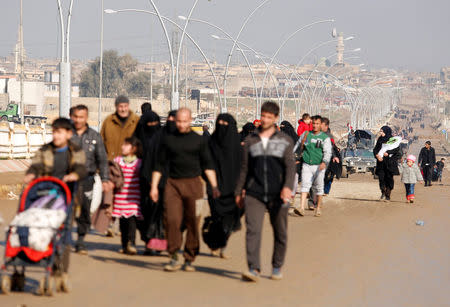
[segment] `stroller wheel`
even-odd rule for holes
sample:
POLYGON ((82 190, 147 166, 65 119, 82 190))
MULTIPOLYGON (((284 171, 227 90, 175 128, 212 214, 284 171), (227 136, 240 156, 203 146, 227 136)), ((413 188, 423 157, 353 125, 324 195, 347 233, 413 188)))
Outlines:
POLYGON ((11 290, 14 291, 20 291, 20 292, 24 291, 25 285, 25 277, 24 273, 20 273, 16 271, 12 276, 11 279, 11 290))
POLYGON ((53 277, 49 276, 48 276, 40 279, 39 286, 36 292, 37 295, 43 295, 52 296, 54 292, 55 286, 55 281, 53 277))
POLYGON ((2 275, 1 280, 1 289, 3 294, 9 294, 11 291, 11 278, 7 275, 2 275))

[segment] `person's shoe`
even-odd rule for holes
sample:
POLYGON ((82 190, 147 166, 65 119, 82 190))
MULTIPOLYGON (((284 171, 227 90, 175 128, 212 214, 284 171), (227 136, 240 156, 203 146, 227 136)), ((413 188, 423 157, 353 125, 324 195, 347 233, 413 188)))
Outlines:
POLYGON ((386 196, 384 201, 386 202, 390 202, 390 196, 386 196))
POLYGON ((211 250, 211 256, 216 257, 220 257, 220 252, 217 248, 216 250, 211 250))
POLYGON ((283 278, 283 274, 281 273, 281 269, 279 268, 273 268, 271 278, 273 280, 281 280, 283 278))
POLYGON ((242 278, 244 281, 257 282, 259 279, 259 272, 257 270, 251 269, 243 273, 242 274, 242 278))
POLYGON ((414 199, 410 199, 410 203, 413 204, 414 203, 414 199))
POLYGON ((295 208, 294 211, 295 214, 299 216, 304 216, 305 214, 305 213, 304 209, 301 209, 295 208))
POLYGON ((385 199, 385 195, 383 192, 380 197, 380 199, 381 201, 385 199))
POLYGON ((430 183, 427 185, 430 187, 433 185, 430 183))
POLYGON ((314 210, 316 205, 315 205, 314 201, 310 199, 309 201, 308 199, 308 210, 314 211, 312 210, 314 210))
POLYGON ((189 261, 185 261, 185 263, 183 267, 183 270, 187 272, 194 272, 196 271, 195 267, 191 264, 193 263, 189 261))
POLYGON ((173 272, 177 271, 181 268, 181 264, 176 261, 178 260, 172 259, 171 259, 169 263, 164 266, 164 271, 169 272, 173 272))
POLYGON ((321 215, 321 210, 318 208, 316 208, 314 216, 316 217, 320 217, 321 215))
POLYGON ((137 249, 130 243, 132 242, 128 242, 128 244, 126 248, 126 254, 131 255, 136 255, 137 253, 137 249))
POLYGON ((220 252, 220 258, 224 259, 225 260, 231 259, 231 256, 230 256, 224 252, 220 252))
POLYGON ((106 231, 106 237, 113 237, 115 236, 114 229, 113 231, 112 227, 109 227, 106 231))
POLYGON ((87 249, 83 241, 78 240, 75 246, 75 252, 81 255, 86 255, 88 254, 87 249))

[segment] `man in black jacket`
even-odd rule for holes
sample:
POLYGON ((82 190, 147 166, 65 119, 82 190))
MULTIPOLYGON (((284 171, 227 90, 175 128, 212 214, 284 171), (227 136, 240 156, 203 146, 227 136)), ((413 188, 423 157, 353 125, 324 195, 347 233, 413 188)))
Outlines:
POLYGON ((86 178, 79 183, 80 207, 80 211, 76 213, 78 239, 75 245, 76 252, 83 254, 87 254, 87 250, 84 241, 84 237, 89 231, 91 223, 90 213, 90 209, 93 193, 94 177, 98 169, 102 183, 102 189, 107 190, 111 189, 111 184, 109 180, 109 171, 107 154, 100 134, 88 126, 87 122, 88 118, 88 108, 84 105, 78 105, 70 109, 70 115, 74 128, 72 142, 82 148, 86 156, 86 168, 88 173, 86 178))
POLYGON ((281 268, 284 262, 287 245, 287 217, 296 170, 293 152, 293 144, 292 139, 283 133, 276 130, 275 125, 277 121, 280 107, 274 102, 265 102, 261 109, 261 125, 255 132, 247 137, 244 143, 240 174, 235 191, 236 203, 241 206, 244 198, 247 231, 246 236, 247 261, 249 270, 243 273, 243 279, 249 281, 258 281, 260 272, 260 255, 261 235, 265 212, 269 212, 271 223, 274 233, 274 246, 272 260, 272 279, 277 280, 282 279, 281 268))
POLYGON ((431 182, 432 180, 432 174, 433 168, 436 162, 435 151, 433 147, 431 147, 431 143, 432 142, 428 141, 425 143, 425 147, 422 148, 419 155, 418 163, 421 167, 423 171, 423 175, 425 183, 425 186, 432 186, 431 182))

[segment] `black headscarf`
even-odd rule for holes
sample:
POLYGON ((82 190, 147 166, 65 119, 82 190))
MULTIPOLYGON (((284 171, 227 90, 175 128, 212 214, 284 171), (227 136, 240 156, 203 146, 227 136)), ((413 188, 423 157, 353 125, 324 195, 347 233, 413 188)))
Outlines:
MULTIPOLYGON (((176 132, 176 130, 177 130, 175 121, 173 121, 167 120, 165 125, 164 128, 164 132, 168 134, 172 134, 176 132)), ((171 117, 176 117, 177 111, 178 110, 173 110, 168 113, 168 118, 171 117)))
POLYGON ((254 132, 256 129, 255 125, 253 123, 249 122, 243 126, 241 133, 240 131, 240 141, 243 142, 247 136, 254 132))
POLYGON ((299 138, 293 126, 287 121, 282 121, 280 125, 280 130, 286 134, 290 137, 291 137, 294 143, 295 144, 299 138))
POLYGON ((143 145, 143 150, 147 152, 150 141, 155 134, 161 127, 160 122, 160 118, 158 114, 152 111, 148 111, 142 115, 136 128, 135 132, 135 136, 140 140, 143 145), (151 122, 157 122, 159 123, 151 127, 147 124, 151 122))
POLYGON ((392 129, 388 126, 383 126, 380 130, 384 132, 385 136, 380 136, 379 141, 382 143, 386 143, 392 136, 392 129))
POLYGON ((237 130, 237 125, 233 116, 227 113, 223 113, 218 115, 216 122, 216 127, 211 137, 210 144, 211 151, 215 162, 219 188, 223 196, 233 194, 239 174, 240 166, 240 139, 237 130), (228 123, 228 125, 219 124, 219 120, 222 120, 228 123))

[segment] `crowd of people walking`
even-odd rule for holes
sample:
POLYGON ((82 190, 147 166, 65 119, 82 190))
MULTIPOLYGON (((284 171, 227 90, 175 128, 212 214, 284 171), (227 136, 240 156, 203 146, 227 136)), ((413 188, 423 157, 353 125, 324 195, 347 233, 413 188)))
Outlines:
MULTIPOLYGON (((155 255, 167 250, 169 260, 163 270, 172 272, 182 269, 191 272, 196 270, 193 264, 199 252, 201 235, 213 255, 226 259, 230 257, 225 249, 232 233, 241 229, 241 217, 245 215, 247 269, 241 274, 244 280, 257 281, 261 272, 260 251, 264 215, 268 211, 273 232, 272 279, 280 280, 287 248, 287 216, 305 216, 307 207, 314 211, 314 217, 321 217, 323 197, 329 194, 333 180, 340 177, 342 166, 340 151, 330 130, 330 119, 317 115, 311 116, 305 113, 299 121, 297 131, 287 120, 278 124, 280 108, 276 102, 268 101, 261 106, 261 118, 245 124, 240 133, 233 115, 226 113, 218 114, 212 134, 204 127, 202 136, 191 129, 192 116, 190 109, 184 108, 169 112, 165 125, 149 103, 142 104, 140 117, 131 111, 128 97, 118 96, 115 101, 116 111, 105 119, 99 133, 88 126, 88 108, 82 104, 72 107, 69 119, 59 118, 53 122, 53 142, 43 147, 34 158, 25 178, 26 183, 41 175, 51 175, 69 182, 79 181, 77 204, 75 212, 78 236, 75 245, 75 251, 81 254, 88 254, 85 238, 91 227, 90 207, 92 199, 95 174, 100 176, 103 192, 113 194, 112 205, 103 212, 112 220, 105 234, 114 236, 114 219, 120 225, 121 253, 132 255, 136 254, 136 231, 145 245, 145 255, 155 255), (207 198, 211 215, 204 220, 201 232, 197 205, 205 193, 207 198), (180 262, 179 257, 185 230, 184 263, 180 262), (299 189, 300 203, 295 203, 295 195, 299 189), (206 193, 201 178, 206 182, 206 193)), ((382 126, 373 153, 377 160, 375 173, 378 177, 382 200, 389 201, 394 187, 394 176, 401 174, 401 179, 405 186, 407 202, 414 202, 414 184, 423 180, 426 186, 431 186, 432 174, 435 168, 441 179, 445 160, 437 161, 429 140, 421 151, 416 165, 416 157, 409 154, 403 164, 399 141, 400 137, 395 137, 390 127, 382 126)))

